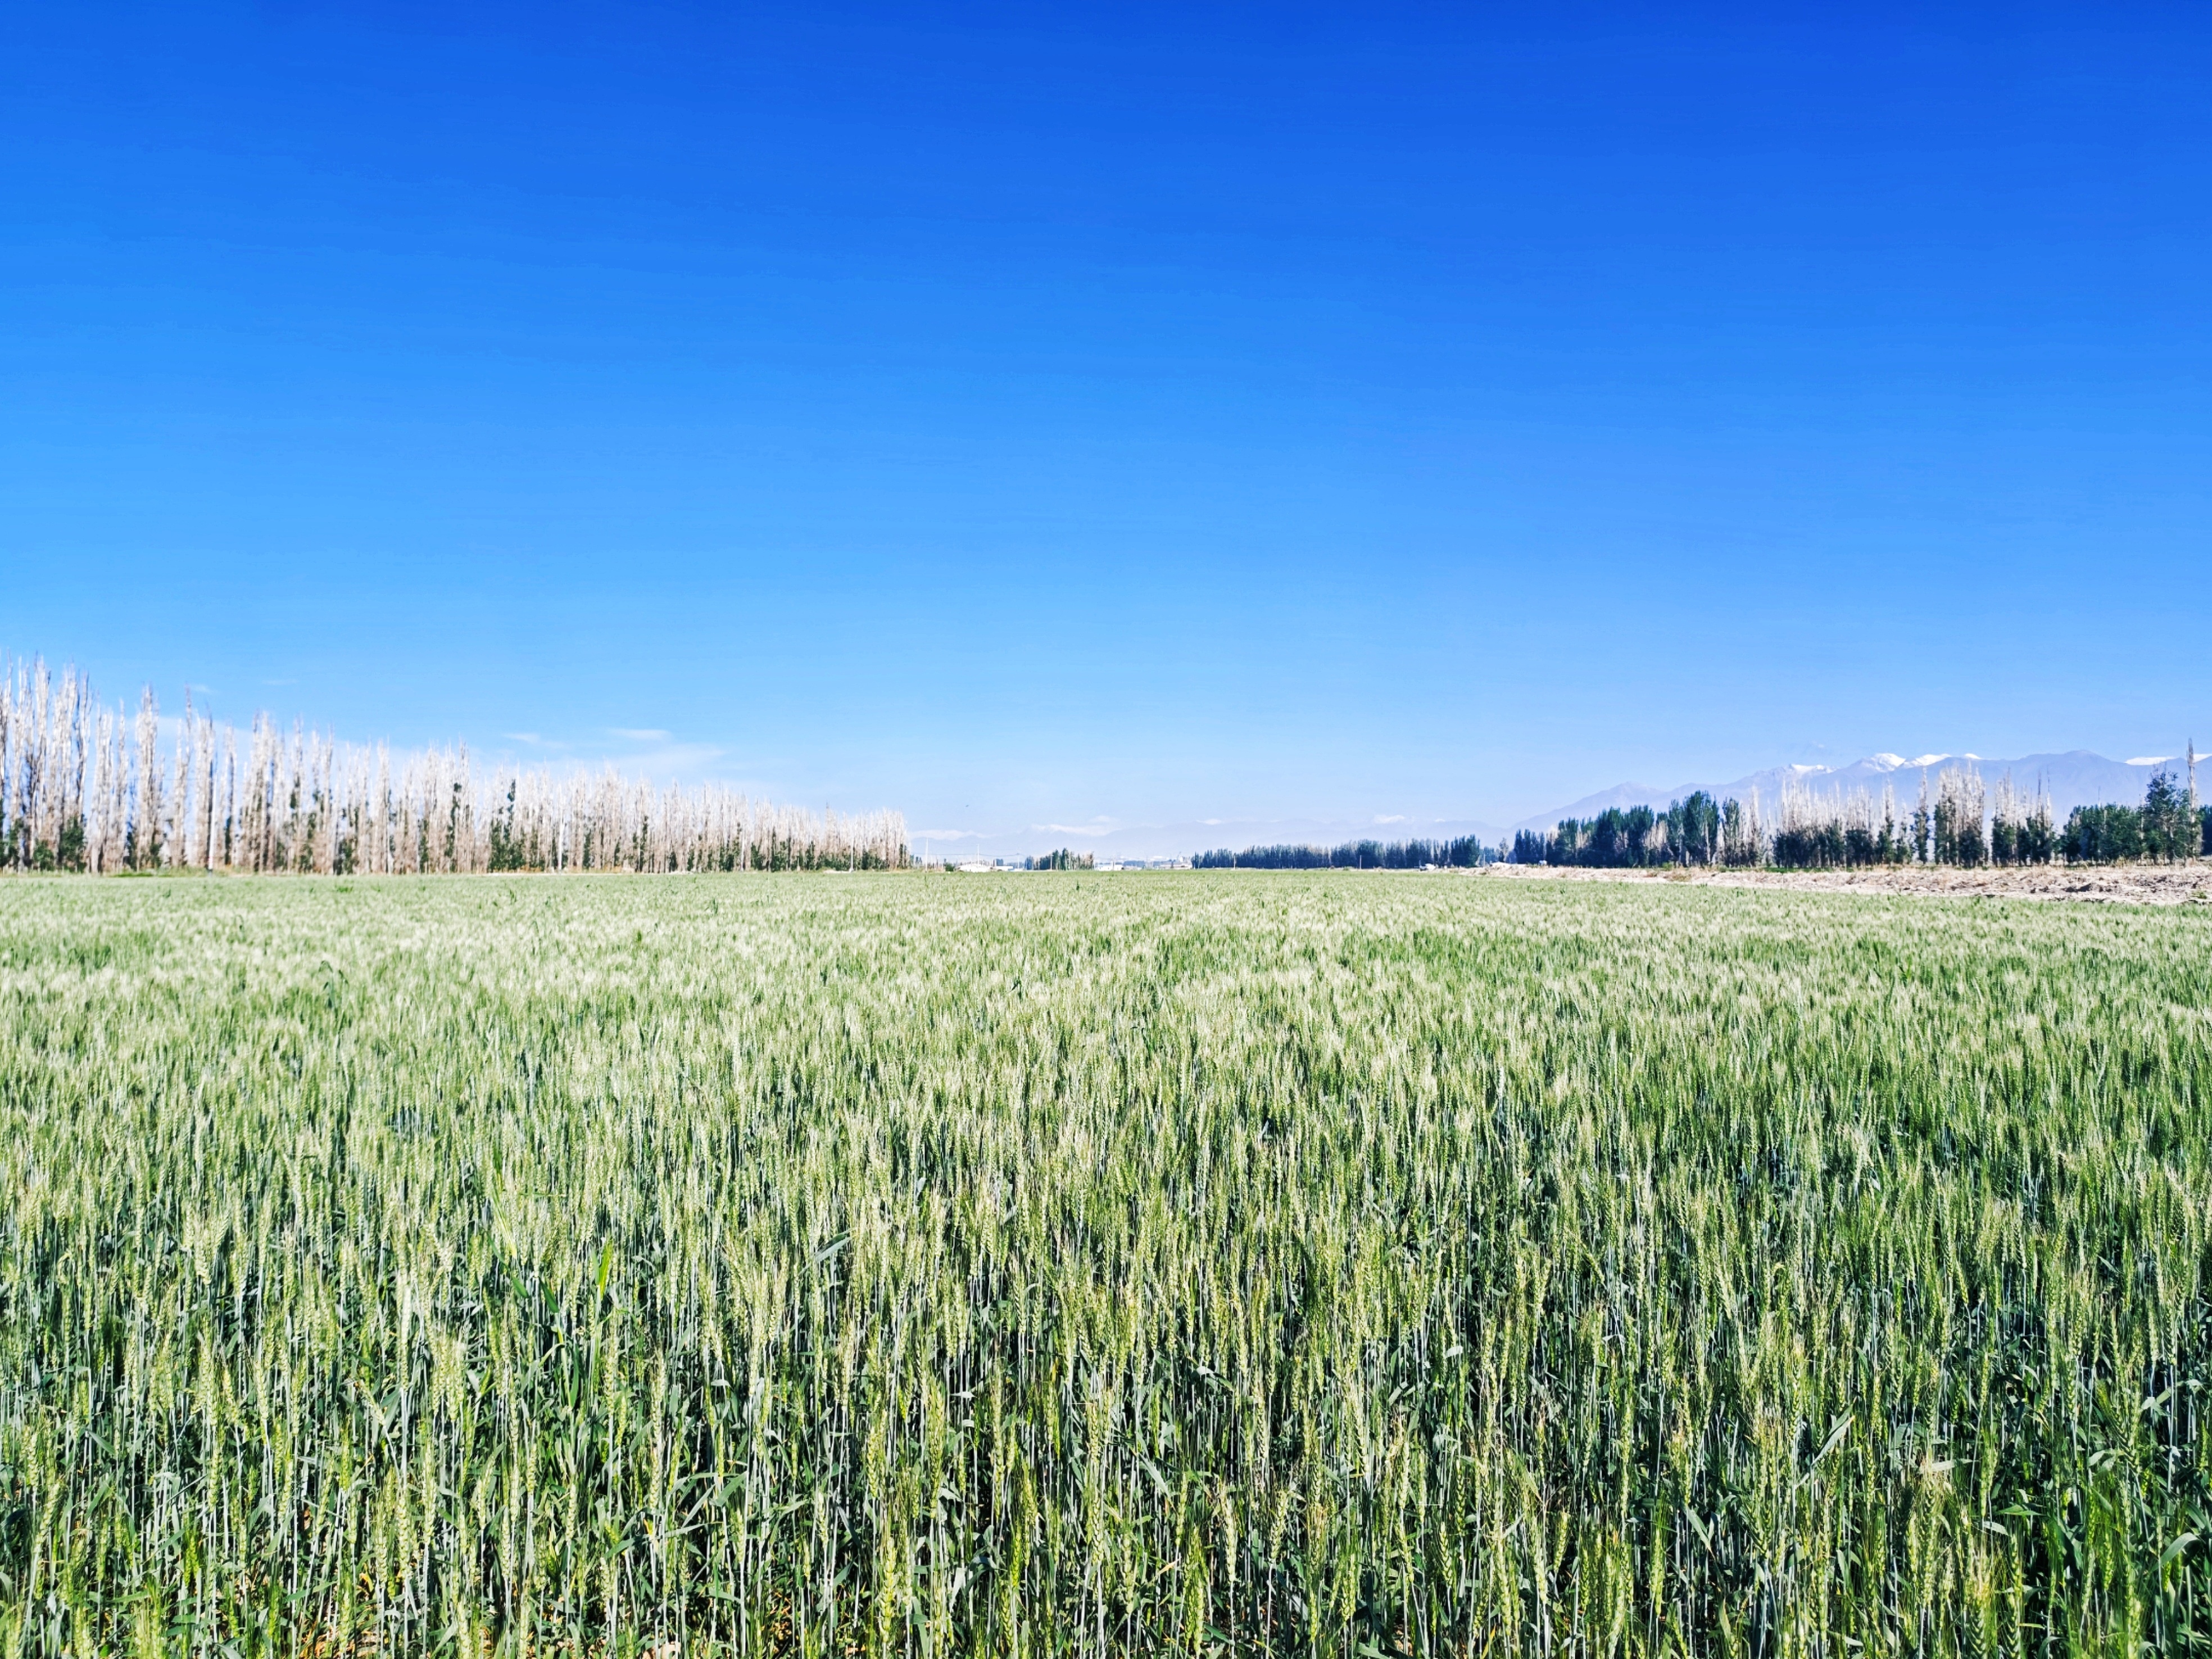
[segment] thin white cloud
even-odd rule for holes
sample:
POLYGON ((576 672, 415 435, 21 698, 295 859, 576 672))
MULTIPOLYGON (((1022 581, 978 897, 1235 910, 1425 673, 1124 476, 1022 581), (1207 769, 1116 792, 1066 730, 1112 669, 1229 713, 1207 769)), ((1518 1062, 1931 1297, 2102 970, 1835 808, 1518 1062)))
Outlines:
POLYGON ((2152 756, 2129 758, 2125 763, 2130 765, 2150 765, 2161 763, 2175 757, 2169 756, 2152 756))
POLYGON ((726 751, 716 745, 667 742, 663 740, 622 757, 620 764, 626 769, 636 769, 656 777, 663 772, 688 775, 695 769, 704 768, 722 757, 726 751))
POLYGON ((641 743, 665 744, 670 741, 672 733, 665 730, 652 728, 627 728, 611 727, 608 731, 614 736, 629 741, 641 743))
POLYGON ((633 731, 615 734, 623 740, 617 745, 591 740, 578 741, 525 731, 500 733, 505 742, 517 746, 533 763, 593 772, 612 769, 625 779, 662 784, 674 781, 690 783, 719 782, 747 793, 781 799, 787 792, 755 780, 730 779, 720 764, 727 751, 714 744, 670 741, 659 735, 633 731))
POLYGON ((1377 825, 1381 825, 1404 823, 1409 821, 1407 814, 1378 814, 1373 817, 1372 822, 1377 825))

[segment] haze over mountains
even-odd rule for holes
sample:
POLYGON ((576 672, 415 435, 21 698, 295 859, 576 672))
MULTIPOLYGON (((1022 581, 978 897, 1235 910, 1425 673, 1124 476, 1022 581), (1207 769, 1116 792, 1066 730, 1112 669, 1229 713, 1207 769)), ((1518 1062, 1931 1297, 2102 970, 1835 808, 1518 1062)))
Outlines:
POLYGON ((1894 788, 1901 809, 1908 809, 1917 796, 1923 771, 1932 782, 1946 768, 1972 766, 1990 784, 2009 773, 2015 786, 2028 790, 2039 785, 2049 792, 2054 813, 2062 819, 2077 805, 2141 801, 2151 776, 2163 766, 2179 771, 2186 765, 2183 756, 2111 759, 2084 750, 2003 759, 1965 754, 1905 757, 1881 752, 1839 767, 1795 764, 1771 767, 1726 782, 1689 782, 1661 788, 1627 781, 1516 823, 1510 829, 1549 830, 1565 818, 1589 818, 1610 808, 1644 805, 1662 808, 1700 788, 1717 799, 1748 800, 1754 790, 1770 811, 1792 781, 1821 798, 1863 792, 1878 798, 1884 787, 1894 788))
POLYGON ((1484 818, 1382 814, 1362 817, 1236 817, 1149 823, 1098 819, 1087 823, 1040 823, 1009 832, 921 827, 912 833, 917 857, 1018 857, 1065 846, 1106 859, 1186 856, 1206 850, 1280 844, 1334 846, 1353 841, 1448 840, 1473 834, 1494 845, 1521 829, 1551 830, 1563 818, 1590 818, 1609 808, 1644 805, 1661 809, 1700 788, 1719 799, 1749 800, 1754 790, 1769 814, 1778 806, 1784 787, 1794 781, 1820 797, 1864 791, 1878 800, 1885 786, 1894 789, 1900 815, 1911 810, 1924 769, 1931 787, 1946 767, 1973 765, 1990 786, 2009 772, 2016 787, 2048 789, 2055 815, 2061 820, 2078 805, 2141 802, 2151 775, 2163 765, 2182 771, 2182 756, 2112 759, 2085 750, 2002 758, 1972 756, 1875 754, 1841 766, 1780 764, 1727 781, 1694 780, 1662 787, 1626 781, 1505 825, 1484 818))

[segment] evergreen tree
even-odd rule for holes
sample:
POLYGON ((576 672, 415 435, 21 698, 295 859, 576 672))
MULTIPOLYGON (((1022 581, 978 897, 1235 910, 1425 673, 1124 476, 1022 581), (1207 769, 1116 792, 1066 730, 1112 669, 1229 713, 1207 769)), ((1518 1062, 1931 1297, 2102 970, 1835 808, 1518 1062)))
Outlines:
POLYGON ((1676 860, 1685 864, 1701 866, 1712 864, 1719 854, 1721 811, 1718 803, 1701 790, 1670 805, 1665 817, 1668 842, 1676 860))
POLYGON ((2143 856, 2171 862, 2191 858, 2201 843, 2201 826, 2196 823, 2189 797, 2178 779, 2162 769, 2152 775, 2140 813, 2142 823, 2141 838, 2143 856))
POLYGON ((2069 816, 2060 839, 2062 854, 2068 863, 2110 863, 2142 856, 2142 815, 2137 809, 2120 805, 2077 806, 2069 816))

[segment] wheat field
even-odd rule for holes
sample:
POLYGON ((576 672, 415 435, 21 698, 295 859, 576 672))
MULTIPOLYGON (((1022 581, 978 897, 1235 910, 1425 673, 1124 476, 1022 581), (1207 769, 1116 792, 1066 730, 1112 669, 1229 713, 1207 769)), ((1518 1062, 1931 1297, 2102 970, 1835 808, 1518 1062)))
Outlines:
POLYGON ((639 878, 10 879, 0 901, 0 1652, 25 1654, 1365 1654, 1811 1655, 2188 1652, 2208 1630, 2208 1223, 2212 1221, 2212 917, 2162 910, 1352 873, 960 878, 908 873, 639 878))

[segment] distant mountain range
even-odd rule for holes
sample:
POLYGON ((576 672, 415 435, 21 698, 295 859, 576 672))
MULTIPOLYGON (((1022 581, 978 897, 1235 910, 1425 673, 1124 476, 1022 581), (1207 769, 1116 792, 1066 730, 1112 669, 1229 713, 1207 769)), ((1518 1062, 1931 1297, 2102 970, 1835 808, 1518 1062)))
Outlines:
MULTIPOLYGON (((2044 786, 2061 821, 2075 805, 2108 802, 2140 803, 2151 775, 2163 764, 2181 771, 2181 758, 2113 760, 2086 750, 1999 759, 1966 755, 1873 755, 1844 766, 1781 765, 1722 782, 1692 781, 1662 787, 1627 781, 1505 826, 1484 819, 1416 817, 1233 818, 1134 824, 1030 824, 1025 830, 994 831, 915 830, 910 838, 917 856, 970 858, 1030 856, 1063 845, 1106 860, 1190 855, 1204 850, 1282 844, 1333 846, 1352 841, 1449 840, 1472 833, 1493 846, 1518 829, 1551 830, 1563 818, 1589 819, 1607 808, 1645 805, 1662 809, 1701 788, 1717 799, 1748 800, 1754 788, 1769 813, 1778 805, 1784 785, 1794 781, 1817 794, 1846 794, 1862 788, 1878 799, 1885 784, 1894 788, 1900 812, 1911 811, 1924 768, 1931 785, 1946 767, 1972 765, 1991 786, 2008 772, 2024 790, 2044 786)), ((2203 781, 2212 794, 2212 770, 2203 781)))
POLYGON ((1972 766, 1991 785, 2008 772, 2017 787, 2048 789, 2055 815, 2062 819, 2077 805, 2112 802, 2140 803, 2151 775, 2163 767, 2179 772, 2185 763, 2181 757, 2113 760, 2084 750, 1995 760, 1969 754, 1904 757, 1881 752, 1842 766, 1784 765, 1757 771, 1725 783, 1691 782, 1662 788, 1626 782, 1517 822, 1512 829, 1549 830, 1565 818, 1588 819, 1610 808, 1642 805, 1662 808, 1699 789, 1719 799, 1748 800, 1753 789, 1769 809, 1778 801, 1785 784, 1796 783, 1817 795, 1846 795, 1861 789, 1877 798, 1886 785, 1895 789, 1900 808, 1908 810, 1916 798, 1923 769, 1932 782, 1946 768, 1972 766))

